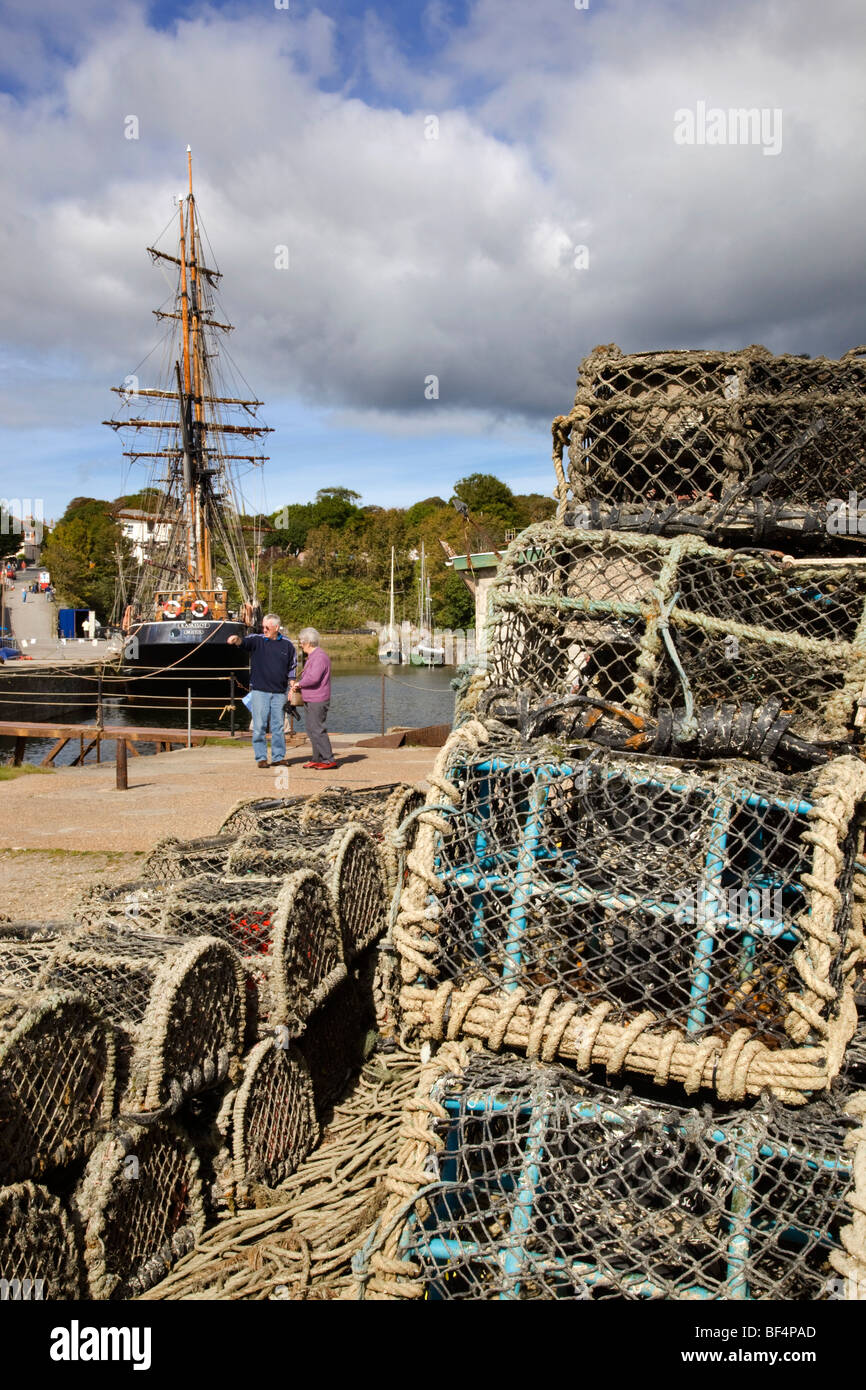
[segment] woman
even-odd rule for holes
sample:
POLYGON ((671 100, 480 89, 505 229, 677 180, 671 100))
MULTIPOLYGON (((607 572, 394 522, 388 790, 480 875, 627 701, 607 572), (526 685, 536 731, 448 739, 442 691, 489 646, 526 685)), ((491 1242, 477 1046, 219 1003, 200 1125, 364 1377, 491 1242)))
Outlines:
POLYGON ((304 628, 299 634, 299 644, 305 656, 305 662, 300 679, 290 682, 290 689, 299 691, 304 698, 306 715, 306 731, 312 746, 312 759, 302 766, 309 768, 328 770, 337 768, 325 726, 330 700, 330 659, 319 645, 320 639, 318 631, 313 628, 304 628))

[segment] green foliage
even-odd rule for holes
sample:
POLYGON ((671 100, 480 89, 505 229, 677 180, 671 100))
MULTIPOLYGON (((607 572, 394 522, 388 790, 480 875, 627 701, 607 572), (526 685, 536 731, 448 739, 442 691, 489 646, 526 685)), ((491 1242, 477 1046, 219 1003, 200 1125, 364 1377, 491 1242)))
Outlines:
POLYGON ((146 488, 136 493, 124 495, 116 498, 112 504, 112 511, 123 509, 136 509, 155 514, 164 510, 167 501, 166 494, 158 488, 146 488))
POLYGON ((440 497, 434 495, 412 505, 405 514, 405 520, 408 528, 413 529, 419 525, 425 518, 433 512, 448 507, 446 501, 440 497))
MULTIPOLYGON (((312 502, 289 504, 263 519, 263 544, 275 558, 266 558, 260 568, 258 596, 292 628, 310 624, 324 631, 360 628, 368 621, 387 619, 392 546, 395 552, 396 619, 418 620, 419 549, 424 545, 436 626, 465 627, 474 625, 474 599, 460 577, 448 566, 440 541, 448 543, 458 554, 503 548, 506 529, 519 528, 554 513, 554 502, 540 494, 516 495, 494 475, 477 473, 458 480, 454 492, 470 509, 466 519, 440 496, 429 496, 406 509, 356 505, 361 495, 346 487, 320 488, 312 502)), ((94 607, 102 618, 111 610, 115 579, 115 547, 122 537, 109 504, 92 498, 75 498, 43 549, 43 562, 50 568, 62 603, 94 607)), ((226 557, 215 537, 214 566, 225 582, 232 608, 239 602, 226 557)), ((160 494, 146 491, 122 497, 112 505, 152 510, 160 500, 160 494)), ((121 552, 128 561, 130 546, 122 541, 121 552)))
POLYGON ((521 517, 514 495, 509 487, 493 475, 476 473, 459 480, 455 485, 455 495, 468 506, 472 518, 506 527, 520 525, 521 517))
POLYGON ((301 627, 312 626, 323 632, 362 628, 371 617, 379 617, 388 601, 387 593, 378 586, 356 578, 339 576, 326 577, 308 572, 306 568, 288 561, 276 561, 271 579, 272 605, 290 631, 297 632, 301 627))
POLYGON ((360 500, 361 494, 345 487, 340 486, 336 487, 329 487, 321 489, 316 493, 316 502, 320 502, 328 499, 336 499, 351 503, 360 500))
POLYGON ((556 509, 556 504, 553 498, 542 494, 532 493, 523 495, 519 494, 514 496, 514 501, 520 517, 519 524, 521 529, 531 524, 554 517, 556 509))
POLYGON ((94 609, 100 621, 107 621, 113 607, 117 577, 116 557, 118 548, 124 561, 128 561, 130 548, 112 514, 112 505, 103 500, 88 498, 75 498, 42 547, 42 564, 51 571, 52 580, 61 605, 94 609))
POLYGON ((475 603, 473 595, 458 574, 452 569, 447 572, 438 589, 438 602, 434 597, 434 617, 436 625, 447 628, 470 628, 475 626, 475 603))

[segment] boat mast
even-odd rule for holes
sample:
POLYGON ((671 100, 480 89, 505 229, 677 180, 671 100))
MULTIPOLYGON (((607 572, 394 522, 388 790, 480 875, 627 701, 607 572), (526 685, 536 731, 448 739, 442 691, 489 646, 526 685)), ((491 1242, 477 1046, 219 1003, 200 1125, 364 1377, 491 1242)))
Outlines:
MULTIPOLYGON (((201 313, 197 253, 197 236, 192 178, 191 148, 188 144, 188 216, 190 263, 190 293, 189 312, 191 323, 191 348, 194 413, 193 431, 196 463, 201 464, 204 454, 203 381, 202 359, 203 345, 200 321, 201 313)), ((196 513, 196 553, 198 572, 198 584, 208 591, 213 587, 210 534, 204 511, 200 477, 196 479, 198 495, 196 513)))
POLYGON ((183 197, 179 197, 180 241, 180 282, 183 372, 183 398, 180 402, 180 407, 184 440, 184 484, 187 492, 188 524, 187 547, 187 567, 189 583, 197 588, 199 580, 195 542, 197 523, 196 511, 195 456, 188 453, 186 431, 183 427, 183 416, 192 393, 190 354, 190 326, 189 299, 187 287, 187 265, 186 234, 183 197))
POLYGON ((392 545, 391 550, 390 594, 389 633, 389 644, 393 639, 395 625, 394 588, 394 571, 395 549, 392 545))

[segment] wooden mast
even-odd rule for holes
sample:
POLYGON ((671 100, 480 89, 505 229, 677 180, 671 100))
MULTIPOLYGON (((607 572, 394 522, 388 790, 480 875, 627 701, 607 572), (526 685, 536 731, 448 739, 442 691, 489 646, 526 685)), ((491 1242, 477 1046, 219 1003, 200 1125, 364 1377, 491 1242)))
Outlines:
MULTIPOLYGON (((197 238, 192 177, 191 149, 188 145, 188 213, 190 282, 191 354, 193 373, 194 430, 197 460, 202 460, 204 452, 203 385, 202 357, 201 310, 199 296, 197 238)), ((196 522, 196 549, 199 585, 209 592, 213 589, 210 536, 201 498, 201 483, 199 479, 199 492, 196 522)))
MULTIPOLYGON (((182 196, 179 200, 180 236, 180 277, 183 367, 183 389, 187 402, 191 394, 191 388, 189 314, 189 303, 187 285, 186 233, 184 215, 184 201, 182 196)), ((194 541, 196 530, 196 511, 195 482, 193 470, 195 461, 192 457, 189 461, 190 467, 190 476, 187 489, 187 502, 189 521, 189 527, 187 539, 187 560, 188 578, 191 585, 197 587, 199 578, 197 568, 194 541)), ((183 411, 186 407, 186 400, 180 404, 183 411)))

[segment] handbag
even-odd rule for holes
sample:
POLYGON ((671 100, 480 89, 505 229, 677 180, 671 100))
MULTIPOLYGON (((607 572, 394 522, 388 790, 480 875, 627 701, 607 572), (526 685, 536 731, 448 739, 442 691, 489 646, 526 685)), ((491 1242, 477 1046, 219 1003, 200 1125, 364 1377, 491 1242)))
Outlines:
POLYGON ((305 702, 302 694, 300 690, 290 690, 288 698, 289 704, 295 707, 303 707, 305 702))

